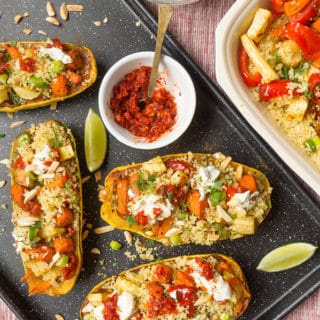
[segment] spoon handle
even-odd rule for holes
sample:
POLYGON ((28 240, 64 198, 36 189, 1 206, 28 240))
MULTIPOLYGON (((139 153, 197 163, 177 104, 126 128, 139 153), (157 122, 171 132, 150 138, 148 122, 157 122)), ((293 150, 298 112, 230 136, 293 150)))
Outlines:
POLYGON ((169 24, 169 22, 173 13, 173 7, 169 5, 165 4, 161 4, 159 5, 158 14, 158 24, 157 37, 155 51, 150 79, 149 81, 148 92, 148 97, 150 98, 152 97, 155 84, 157 76, 159 63, 160 59, 162 46, 164 38, 165 35, 169 24))

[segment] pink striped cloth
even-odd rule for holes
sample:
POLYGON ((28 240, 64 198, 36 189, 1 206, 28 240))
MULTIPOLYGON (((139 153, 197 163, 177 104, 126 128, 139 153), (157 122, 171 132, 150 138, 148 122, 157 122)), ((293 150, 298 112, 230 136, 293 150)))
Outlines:
MULTIPOLYGON (((200 0, 199 2, 192 4, 175 8, 173 17, 169 26, 169 30, 195 61, 206 73, 215 82, 214 48, 215 34, 215 29, 219 21, 234 1, 232 0, 200 0)), ((314 293, 304 302, 288 315, 285 320, 320 320, 320 289, 314 293)), ((0 319, 9 320, 18 320, 7 306, 0 299, 0 319)), ((145 2, 156 13, 156 5, 145 2)))

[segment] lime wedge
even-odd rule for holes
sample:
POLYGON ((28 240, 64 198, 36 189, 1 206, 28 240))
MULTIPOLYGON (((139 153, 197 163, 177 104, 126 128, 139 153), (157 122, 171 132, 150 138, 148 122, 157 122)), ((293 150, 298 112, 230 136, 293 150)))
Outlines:
POLYGON ((92 172, 96 171, 102 164, 106 155, 107 147, 107 137, 106 130, 102 121, 100 117, 90 108, 87 116, 85 122, 84 138, 85 154, 86 163, 89 171, 92 172))
POLYGON ((316 251, 317 247, 312 244, 304 242, 297 242, 281 246, 271 251, 266 255, 263 258, 257 266, 257 270, 269 272, 274 272, 283 271, 292 268, 301 264, 309 259, 316 251))

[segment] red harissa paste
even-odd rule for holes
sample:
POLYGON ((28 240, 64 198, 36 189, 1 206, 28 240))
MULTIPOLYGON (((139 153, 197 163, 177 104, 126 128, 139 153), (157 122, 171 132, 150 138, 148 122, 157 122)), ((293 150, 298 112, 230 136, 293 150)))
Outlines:
POLYGON ((145 138, 150 142, 157 140, 165 133, 171 130, 176 120, 177 110, 173 95, 163 86, 157 85, 151 99, 147 98, 148 85, 151 72, 151 67, 145 66, 139 68, 134 70, 126 75, 123 80, 116 85, 113 89, 113 96, 110 102, 112 112, 113 111, 115 121, 121 126, 136 136, 145 138))

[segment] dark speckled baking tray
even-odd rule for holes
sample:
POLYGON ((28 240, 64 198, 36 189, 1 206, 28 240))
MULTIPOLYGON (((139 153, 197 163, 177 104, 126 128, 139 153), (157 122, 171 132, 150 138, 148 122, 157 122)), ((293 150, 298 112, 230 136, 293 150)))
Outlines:
MULTIPOLYGON (((175 143, 165 148, 151 151, 138 151, 125 146, 109 135, 109 152, 102 169, 103 177, 115 166, 146 160, 156 155, 189 151, 200 152, 214 152, 219 151, 232 156, 234 160, 258 168, 267 174, 273 187, 272 201, 273 206, 269 216, 255 235, 232 241, 224 241, 210 247, 189 245, 181 247, 169 248, 147 242, 149 246, 154 246, 157 257, 170 257, 183 254, 217 252, 232 256, 239 262, 247 276, 253 297, 252 302, 242 319, 280 319, 320 285, 320 254, 319 250, 307 263, 286 272, 268 274, 255 270, 259 260, 270 250, 280 245, 295 241, 305 241, 319 245, 320 218, 319 204, 314 201, 288 168, 251 129, 229 101, 192 61, 171 36, 166 37, 164 52, 181 62, 189 72, 195 83, 198 101, 195 117, 187 132, 175 143)), ((110 66, 125 55, 135 52, 154 49, 156 25, 153 17, 142 2, 133 0, 76 1, 84 5, 85 10, 82 14, 72 13, 69 20, 57 28, 45 22, 45 2, 38 0, 12 0, 1 2, 1 40, 37 40, 41 38, 37 33, 38 28, 47 31, 50 37, 57 37, 66 42, 78 43, 90 47, 97 58, 99 77, 94 86, 79 96, 61 103, 56 111, 51 111, 47 108, 22 112, 15 116, 13 120, 26 120, 22 128, 10 129, 11 120, 4 114, 0 114, 0 131, 5 133, 6 137, 0 140, 0 159, 8 158, 12 139, 21 131, 32 124, 53 118, 65 122, 72 130, 76 138, 83 177, 89 174, 85 165, 83 143, 84 121, 90 106, 98 112, 97 97, 100 81, 110 66), (30 16, 17 25, 12 23, 14 15, 29 11, 30 16), (106 15, 110 22, 97 28, 92 21, 102 20, 106 15), (26 27, 34 30, 31 36, 26 36, 20 31, 26 27), (135 26, 137 21, 143 22, 140 27, 135 26)), ((104 225, 99 216, 99 204, 97 200, 97 185, 93 177, 84 186, 84 220, 93 225, 88 237, 84 242, 84 265, 78 281, 72 292, 62 297, 28 296, 26 286, 18 281, 23 272, 20 260, 12 245, 11 205, 9 195, 9 182, 0 191, 0 204, 8 204, 7 208, 0 207, 0 278, 1 296, 8 303, 19 318, 27 320, 54 319, 55 314, 60 313, 66 319, 74 320, 78 318, 80 305, 91 287, 104 278, 141 263, 139 259, 133 262, 124 255, 125 250, 134 253, 134 247, 127 246, 122 231, 101 235, 93 234, 93 228, 104 225), (107 244, 112 239, 117 239, 125 245, 119 252, 113 252, 107 244), (89 253, 94 246, 102 251, 100 256, 89 253)), ((8 180, 8 172, 4 165, 0 165, 0 180, 8 180)), ((60 1, 52 1, 58 9, 60 1)))

